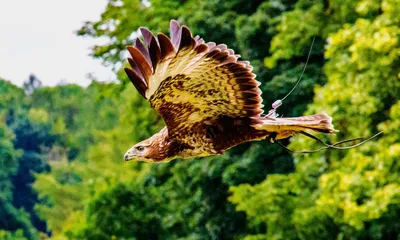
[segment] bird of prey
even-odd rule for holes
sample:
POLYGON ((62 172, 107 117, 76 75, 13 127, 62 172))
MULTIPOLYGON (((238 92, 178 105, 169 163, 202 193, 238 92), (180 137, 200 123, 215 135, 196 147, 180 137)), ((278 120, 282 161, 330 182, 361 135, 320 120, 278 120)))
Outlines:
POLYGON ((131 68, 125 68, 126 73, 131 81, 138 91, 162 117, 166 126, 152 137, 137 144, 128 150, 124 157, 126 161, 133 159, 150 162, 165 162, 177 158, 190 158, 221 154, 226 150, 244 142, 269 138, 271 141, 287 138, 295 134, 309 130, 325 133, 332 133, 336 131, 331 123, 332 118, 324 113, 308 116, 285 118, 277 118, 273 111, 263 116, 261 92, 259 88, 260 83, 255 80, 256 75, 252 73, 252 67, 248 61, 238 60, 240 55, 236 54, 224 44, 216 44, 212 42, 206 42, 198 36, 194 37, 188 27, 182 26, 173 19, 170 23, 170 38, 161 33, 155 36, 146 28, 140 28, 144 41, 136 39, 135 46, 128 46, 127 48, 131 56, 128 60, 131 68))

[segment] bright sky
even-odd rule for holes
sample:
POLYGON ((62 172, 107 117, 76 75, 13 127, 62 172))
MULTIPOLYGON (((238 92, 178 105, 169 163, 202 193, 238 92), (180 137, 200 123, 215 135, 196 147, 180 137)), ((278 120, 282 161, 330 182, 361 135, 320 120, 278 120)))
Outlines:
POLYGON ((75 36, 74 32, 81 27, 84 21, 98 20, 106 5, 107 0, 6 0, 0 0, 0 77, 21 86, 31 73, 35 74, 45 85, 53 86, 62 81, 69 83, 75 83, 86 86, 91 81, 86 77, 87 73, 92 73, 98 80, 103 81, 115 80, 115 76, 110 69, 102 66, 100 60, 95 60, 88 56, 89 48, 100 40, 75 36))

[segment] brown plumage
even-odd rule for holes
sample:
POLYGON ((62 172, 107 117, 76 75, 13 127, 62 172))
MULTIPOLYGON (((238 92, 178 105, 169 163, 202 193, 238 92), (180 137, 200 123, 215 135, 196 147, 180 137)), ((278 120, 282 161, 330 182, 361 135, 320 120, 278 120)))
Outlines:
POLYGON ((175 158, 187 158, 221 154, 226 150, 243 142, 268 138, 280 139, 289 137, 296 133, 309 129, 319 132, 330 133, 335 132, 329 116, 324 114, 293 118, 277 118, 273 116, 263 117, 261 93, 249 62, 237 60, 241 56, 236 54, 224 44, 206 43, 199 36, 193 37, 189 29, 185 26, 181 26, 172 19, 170 29, 170 38, 161 33, 155 37, 147 28, 140 28, 144 40, 143 44, 138 38, 134 46, 129 46, 128 50, 132 57, 127 59, 132 68, 124 68, 130 80, 139 92, 162 117, 166 123, 166 127, 152 137, 133 146, 125 155, 125 160, 135 159, 144 161, 159 162, 169 161, 175 158))

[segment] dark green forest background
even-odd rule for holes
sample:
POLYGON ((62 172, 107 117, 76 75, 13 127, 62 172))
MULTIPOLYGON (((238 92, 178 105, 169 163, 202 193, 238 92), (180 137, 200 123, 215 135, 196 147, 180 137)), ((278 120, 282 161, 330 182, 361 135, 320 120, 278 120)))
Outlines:
MULTIPOLYGON (((109 38, 108 44, 93 47, 92 55, 113 66, 119 79, 119 83, 103 83, 95 80, 86 88, 71 84, 48 87, 41 86, 40 80, 32 74, 21 89, 0 78, 0 239, 172 239, 400 239, 400 0, 394 0, 313 0, 269 0, 198 1, 194 0, 110 0, 99 21, 85 23, 76 33, 82 37, 109 38), (274 100, 281 98, 292 88, 303 68, 312 39, 316 38, 313 52, 302 82, 279 110, 280 115, 289 116, 326 112, 333 117, 333 123, 340 132, 323 139, 332 142, 354 137, 369 136, 378 131, 385 131, 384 135, 360 147, 345 151, 330 150, 318 153, 294 156, 266 141, 243 144, 220 156, 158 164, 123 162, 123 154, 133 144, 150 136, 163 127, 163 122, 131 85, 120 68, 127 63, 125 47, 134 41, 139 26, 146 26, 155 32, 168 33, 169 19, 176 19, 206 40, 226 44, 251 62, 261 84, 266 112, 274 100)), ((297 150, 319 148, 317 142, 297 136, 284 143, 297 150)))

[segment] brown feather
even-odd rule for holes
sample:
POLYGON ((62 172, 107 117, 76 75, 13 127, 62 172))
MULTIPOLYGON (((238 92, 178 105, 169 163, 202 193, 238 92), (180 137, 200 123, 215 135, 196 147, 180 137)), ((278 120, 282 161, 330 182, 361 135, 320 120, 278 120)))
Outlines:
POLYGON ((203 43, 199 45, 194 49, 198 52, 196 53, 199 54, 207 51, 208 50, 208 46, 205 44, 203 43))
POLYGON ((247 71, 239 71, 241 72, 236 72, 234 73, 234 77, 239 78, 252 78, 252 80, 255 76, 256 75, 252 73, 247 71))
POLYGON ((161 50, 155 38, 153 37, 151 40, 149 47, 149 52, 153 68, 153 74, 156 70, 157 64, 158 64, 161 58, 161 50))
POLYGON ((196 43, 194 39, 193 40, 192 35, 189 29, 185 26, 183 26, 182 28, 181 41, 180 39, 179 50, 180 50, 184 48, 192 48, 196 43))
POLYGON ((143 76, 139 68, 132 58, 128 57, 128 61, 131 67, 140 78, 143 79, 143 76))
POLYGON ((331 122, 332 118, 323 112, 322 114, 318 114, 309 116, 297 117, 289 118, 261 119, 261 123, 253 125, 257 130, 264 130, 270 132, 277 132, 276 140, 286 138, 291 136, 302 131, 309 129, 319 132, 328 133, 332 133, 337 132, 334 128, 331 122))
POLYGON ((171 42, 169 38, 165 35, 161 33, 159 34, 158 35, 158 40, 160 45, 161 51, 161 60, 163 60, 166 58, 175 54, 175 50, 174 47, 171 42))
POLYGON ((215 55, 213 55, 213 59, 220 62, 224 62, 228 57, 228 53, 224 51, 222 52, 220 52, 215 55))
POLYGON ((240 84, 239 86, 240 90, 244 91, 253 90, 254 90, 258 87, 252 83, 247 83, 245 84, 240 84))
POLYGON ((147 49, 140 40, 139 38, 136 39, 136 43, 135 45, 138 50, 142 53, 148 63, 149 63, 150 67, 152 67, 151 63, 151 59, 149 53, 147 49))
POLYGON ((221 50, 219 49, 215 49, 211 51, 210 49, 209 51, 206 55, 206 57, 211 58, 215 58, 213 57, 221 52, 221 50))
POLYGON ((137 48, 128 46, 127 48, 130 53, 132 57, 132 58, 137 65, 141 72, 148 85, 150 77, 152 75, 152 71, 150 66, 143 55, 137 48))
POLYGON ((136 72, 129 68, 124 68, 125 71, 133 85, 134 85, 140 94, 145 98, 145 92, 147 88, 147 86, 145 82, 138 76, 136 72))

